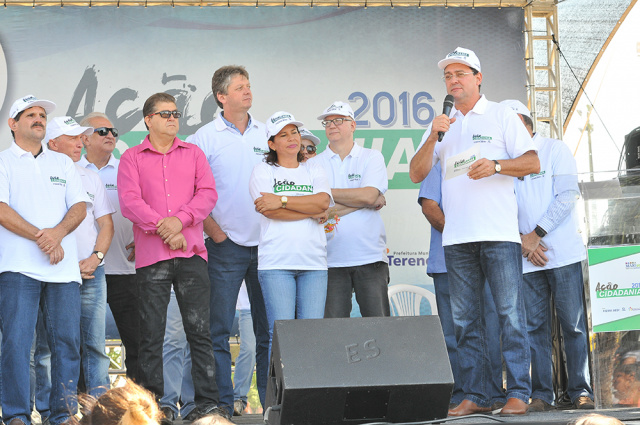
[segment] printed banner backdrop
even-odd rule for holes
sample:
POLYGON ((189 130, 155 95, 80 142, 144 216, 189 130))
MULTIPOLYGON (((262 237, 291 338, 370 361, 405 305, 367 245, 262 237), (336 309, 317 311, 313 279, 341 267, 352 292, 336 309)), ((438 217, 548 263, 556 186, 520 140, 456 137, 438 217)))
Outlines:
MULTIPOLYGON (((482 92, 491 100, 499 101, 510 97, 525 101, 524 16, 522 8, 376 8, 280 7, 210 8, 160 6, 156 7, 35 7, 10 7, 0 11, 0 77, 1 123, 6 123, 11 102, 27 93, 56 102, 59 108, 51 115, 70 115, 78 120, 91 111, 106 112, 121 133, 115 156, 141 141, 146 134, 141 113, 143 102, 152 94, 163 90, 175 96, 184 116, 180 121, 181 135, 186 137, 211 120, 218 111, 209 86, 214 69, 227 64, 242 64, 249 70, 254 98, 251 114, 263 121, 277 110, 290 111, 323 140, 322 151, 327 140, 317 117, 334 100, 349 101, 357 115, 357 144, 382 151, 388 168, 389 188, 386 207, 382 210, 387 232, 391 282, 431 287, 431 282, 425 273, 429 247, 429 227, 416 201, 418 185, 410 183, 408 165, 427 125, 441 110, 446 91, 436 62, 459 45, 474 50, 481 60, 483 76, 482 92)), ((0 125, 0 150, 9 147, 12 138, 5 124, 0 125)))
POLYGON ((640 329, 640 279, 637 274, 640 269, 640 246, 621 246, 617 247, 588 248, 592 328, 594 332, 614 332, 640 329))

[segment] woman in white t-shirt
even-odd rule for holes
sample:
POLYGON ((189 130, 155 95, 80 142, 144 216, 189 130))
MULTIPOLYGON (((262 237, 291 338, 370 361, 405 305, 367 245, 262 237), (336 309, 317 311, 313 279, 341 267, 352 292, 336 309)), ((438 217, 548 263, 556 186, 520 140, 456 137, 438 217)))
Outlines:
POLYGON ((267 132, 269 151, 264 162, 255 166, 250 181, 250 193, 255 202, 256 209, 261 215, 261 231, 258 254, 258 275, 264 298, 269 323, 270 347, 275 320, 323 318, 327 287, 327 267, 326 238, 323 224, 326 220, 328 208, 332 205, 331 190, 324 169, 314 162, 301 163, 302 157, 300 150, 301 139, 298 127, 303 126, 291 114, 281 111, 271 116, 267 123, 267 132))

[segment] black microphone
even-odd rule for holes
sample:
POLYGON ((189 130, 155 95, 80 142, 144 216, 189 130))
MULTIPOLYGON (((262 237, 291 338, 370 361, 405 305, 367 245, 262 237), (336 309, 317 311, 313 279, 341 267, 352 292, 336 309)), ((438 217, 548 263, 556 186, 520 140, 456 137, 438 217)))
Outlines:
MULTIPOLYGON (((445 97, 445 99, 443 103, 443 114, 449 116, 451 110, 454 105, 454 97, 450 94, 445 97)), ((445 133, 441 131, 442 132, 438 132, 438 142, 441 142, 443 138, 445 133)))

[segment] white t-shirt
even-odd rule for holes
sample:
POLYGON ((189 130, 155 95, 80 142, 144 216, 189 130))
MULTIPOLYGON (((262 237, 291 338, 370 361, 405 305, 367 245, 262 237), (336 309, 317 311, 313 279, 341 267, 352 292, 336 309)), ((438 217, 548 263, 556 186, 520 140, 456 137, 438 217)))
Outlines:
MULTIPOLYGON (((324 226, 314 219, 308 218, 302 220, 288 221, 269 219, 260 213, 260 236, 258 254, 258 270, 327 270, 327 262, 326 237, 324 231, 324 226)), ((314 164, 307 161, 296 168, 288 168, 261 163, 255 166, 250 179, 250 193, 253 201, 261 196, 260 192, 267 192, 289 197, 327 193, 331 197, 331 190, 325 172, 318 164, 314 164)))
MULTIPOLYGON (((328 267, 348 267, 369 264, 381 261, 387 262, 386 251, 386 234, 384 224, 379 211, 367 208, 363 208, 341 217, 335 231, 335 236, 328 241, 328 267)), ((379 151, 364 148, 354 143, 352 150, 343 160, 329 148, 307 162, 320 164, 327 174, 331 188, 346 189, 353 188, 374 187, 384 194, 388 188, 388 180, 386 168, 383 156, 379 151)))
POLYGON ((111 205, 115 210, 112 216, 114 224, 114 235, 109 249, 105 257, 105 273, 108 275, 126 275, 135 274, 135 261, 128 261, 130 250, 126 250, 126 246, 133 242, 133 227, 131 221, 122 216, 118 197, 117 182, 117 177, 119 162, 112 154, 108 163, 102 169, 98 170, 94 164, 88 162, 85 155, 78 162, 79 165, 97 173, 104 185, 106 194, 111 205))
MULTIPOLYGON (((514 190, 513 177, 499 174, 477 180, 473 180, 467 177, 466 172, 447 178, 447 170, 452 174, 454 161, 457 165, 475 159, 486 158, 491 160, 514 159, 529 151, 536 151, 530 136, 517 115, 511 108, 487 100, 483 95, 471 111, 464 115, 453 107, 450 116, 456 118, 441 142, 436 142, 433 163, 441 162, 442 176, 442 206, 446 219, 446 223, 443 234, 443 246, 472 242, 487 241, 506 241, 520 243, 517 218, 517 206, 514 190)), ((419 149, 426 140, 431 130, 430 126, 426 131, 419 149)))
MULTIPOLYGON (((520 232, 526 235, 534 230, 549 207, 560 193, 567 191, 574 192, 571 200, 577 202, 576 196, 579 196, 576 161, 566 144, 561 141, 536 135, 533 140, 538 150, 541 166, 540 173, 527 175, 521 180, 515 178, 515 186, 518 205, 518 217, 520 232)), ((581 261, 586 258, 586 251, 579 230, 579 223, 574 202, 570 214, 553 230, 543 237, 541 243, 549 249, 544 253, 550 261, 543 267, 538 267, 523 258, 523 266, 524 273, 561 267, 581 261)))
POLYGON ((223 231, 233 242, 242 246, 257 246, 260 235, 260 214, 255 211, 253 201, 249 193, 249 179, 255 165, 261 162, 264 158, 264 153, 268 152, 268 148, 265 125, 250 117, 250 124, 243 134, 230 127, 219 116, 213 121, 199 129, 194 135, 188 137, 186 141, 197 145, 203 150, 211 167, 215 179, 218 196, 218 200, 211 214, 213 218, 223 231))
POLYGON ((115 211, 108 199, 102 182, 98 174, 81 166, 76 164, 77 170, 82 180, 83 187, 92 202, 87 202, 87 214, 85 218, 75 230, 76 239, 78 250, 78 261, 84 260, 92 255, 99 230, 97 226, 96 220, 108 214, 114 213, 115 211))
MULTIPOLYGON (((60 223, 72 206, 79 202, 90 202, 83 188, 80 177, 72 160, 66 155, 51 151, 43 143, 43 150, 36 158, 13 142, 10 148, 0 153, 0 202, 4 202, 25 220, 40 229, 54 227, 60 223)), ((49 255, 43 253, 35 242, 22 237, 0 226, 0 272, 18 272, 38 281, 61 283, 74 281, 81 283, 77 252, 76 238, 73 232, 63 238, 61 244, 65 254, 63 260, 55 265, 51 265, 49 255)))

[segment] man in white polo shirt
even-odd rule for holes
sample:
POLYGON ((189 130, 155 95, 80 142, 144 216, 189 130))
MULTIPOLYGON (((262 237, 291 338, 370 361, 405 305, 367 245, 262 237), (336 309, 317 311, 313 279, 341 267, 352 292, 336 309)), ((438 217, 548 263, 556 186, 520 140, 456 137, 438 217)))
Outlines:
POLYGON ((98 174, 104 185, 108 199, 116 211, 112 216, 114 227, 114 236, 109 250, 105 255, 105 271, 107 286, 107 300, 126 353, 125 360, 126 372, 128 379, 137 379, 139 336, 139 302, 138 285, 135 272, 135 252, 132 222, 122 216, 118 197, 117 176, 120 161, 113 154, 117 141, 118 131, 104 113, 93 112, 82 118, 81 126, 94 128, 93 133, 82 138, 86 153, 78 164, 98 174))
POLYGON ((52 353, 52 385, 49 422, 53 425, 60 425, 78 410, 75 400, 80 362, 80 271, 78 266, 76 240, 73 230, 80 224, 86 215, 86 203, 89 199, 83 189, 81 180, 72 161, 66 156, 51 151, 42 144, 46 129, 47 114, 55 109, 55 104, 30 95, 17 100, 11 107, 8 124, 15 139, 10 148, 0 153, 0 324, 3 336, 2 345, 2 407, 3 421, 8 425, 29 425, 31 421, 30 396, 30 355, 39 307, 42 311, 52 353))
POLYGON ((212 80, 212 90, 218 106, 223 109, 215 119, 187 139, 203 150, 211 167, 216 183, 218 201, 209 218, 204 221, 204 231, 210 237, 206 239, 209 274, 211 285, 210 326, 216 366, 216 380, 220 396, 220 404, 233 414, 234 402, 229 339, 235 315, 235 308, 241 284, 245 280, 250 300, 253 323, 256 337, 256 375, 259 397, 264 406, 265 400, 268 366, 268 352, 269 336, 265 305, 257 274, 258 246, 261 215, 257 213, 249 191, 249 180, 254 166, 262 161, 268 149, 265 125, 252 117, 248 112, 252 105, 252 95, 248 73, 243 66, 225 66, 215 71, 212 80))
POLYGON ((486 280, 489 284, 498 314, 502 335, 502 352, 507 371, 507 403, 501 411, 502 415, 526 415, 531 390, 529 345, 524 310, 521 251, 513 178, 539 172, 540 165, 534 144, 515 113, 508 107, 487 100, 480 92, 482 77, 480 62, 473 51, 459 47, 437 64, 443 70, 447 93, 454 97, 454 105, 449 116, 443 114, 434 118, 410 164, 410 178, 416 183, 425 179, 433 164, 440 161, 442 168, 442 205, 446 221, 443 233, 443 243, 450 287, 452 309, 464 399, 449 415, 459 416, 490 411, 491 402, 485 390, 484 367, 488 361, 487 344, 501 344, 497 340, 489 341, 478 309, 486 280))
POLYGON ((504 100, 503 104, 513 109, 519 116, 524 126, 533 138, 541 164, 541 171, 515 180, 515 186, 518 205, 518 220, 522 243, 524 286, 527 294, 525 304, 531 352, 532 400, 529 411, 546 411, 552 409, 554 400, 550 299, 553 294, 556 311, 562 330, 568 375, 567 392, 575 409, 594 409, 588 361, 588 338, 583 300, 584 286, 581 263, 586 257, 586 250, 581 236, 575 207, 580 194, 578 185, 576 161, 566 144, 559 140, 543 137, 533 133, 533 123, 529 110, 518 100, 504 100))
POLYGON ((390 316, 388 296, 389 271, 386 255, 386 237, 385 228, 379 210, 384 204, 384 194, 388 188, 388 179, 384 158, 380 152, 362 147, 354 143, 355 122, 352 108, 344 102, 336 101, 324 110, 323 114, 318 117, 325 129, 329 144, 325 151, 310 160, 319 162, 327 173, 335 205, 335 211, 341 218, 334 236, 328 240, 327 249, 328 273, 328 285, 325 309, 325 318, 350 317, 352 303, 352 294, 354 291, 362 317, 390 316))
POLYGON ((81 157, 82 149, 82 137, 93 134, 93 127, 81 127, 72 117, 54 117, 48 124, 45 139, 50 149, 68 156, 75 162, 78 173, 81 177, 84 189, 92 202, 87 202, 87 216, 74 232, 77 240, 79 265, 83 284, 80 289, 81 301, 81 349, 84 384, 87 393, 97 398, 109 389, 110 385, 108 370, 110 361, 105 352, 105 322, 107 289, 103 261, 111 243, 114 231, 111 214, 115 212, 108 199, 102 182, 96 173, 77 164, 81 157))

